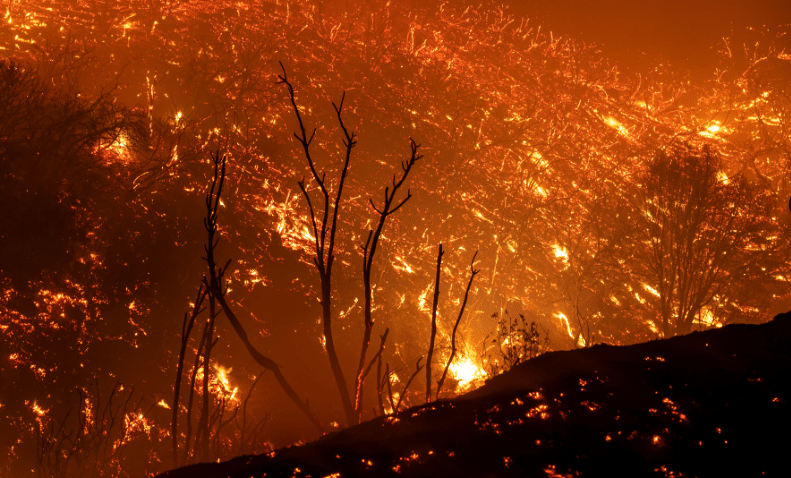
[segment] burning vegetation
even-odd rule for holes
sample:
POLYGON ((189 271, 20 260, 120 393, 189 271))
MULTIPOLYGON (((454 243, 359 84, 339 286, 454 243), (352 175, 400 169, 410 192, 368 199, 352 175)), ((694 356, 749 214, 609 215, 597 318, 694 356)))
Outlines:
MULTIPOLYGON (((403 1, 351 2, 137 2, 52 0, 8 3, 0 35, 0 195, 5 210, 0 226, 0 449, 0 473, 16 476, 151 476, 168 468, 272 450, 378 417, 377 425, 398 423, 406 413, 454 408, 447 401, 550 350, 631 344, 718 328, 737 322, 762 323, 789 304, 789 159, 791 155, 791 58, 783 48, 787 28, 734 32, 721 43, 719 68, 709 77, 693 81, 664 61, 641 69, 613 64, 594 46, 556 35, 501 8, 403 1)), ((565 420, 564 410, 543 395, 513 398, 527 411, 506 420, 565 420)), ((395 473, 452 451, 432 447, 386 465, 395 473)), ((653 412, 684 423, 684 406, 670 395, 653 412)), ((593 414, 607 407, 598 397, 577 401, 593 414)), ((516 452, 497 458, 507 468, 522 466, 516 452)), ((543 471, 562 477, 571 467, 558 461, 543 471)), ((669 446, 668 434, 655 432, 653 446, 669 446)), ((379 470, 379 459, 360 457, 363 467, 379 470)))

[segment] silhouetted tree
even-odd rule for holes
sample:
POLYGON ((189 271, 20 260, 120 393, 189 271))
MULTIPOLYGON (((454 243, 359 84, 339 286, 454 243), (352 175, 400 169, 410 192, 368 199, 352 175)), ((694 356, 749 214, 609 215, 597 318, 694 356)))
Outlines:
POLYGON ((659 152, 640 177, 639 187, 634 190, 635 210, 632 218, 637 226, 634 243, 636 258, 645 268, 643 287, 648 291, 645 295, 656 306, 660 331, 666 337, 690 332, 695 321, 705 308, 710 315, 733 300, 728 293, 735 284, 775 272, 766 270, 766 258, 776 253, 781 241, 771 234, 773 201, 758 189, 751 187, 743 175, 726 176, 719 157, 709 149, 697 150, 691 147, 679 147, 667 152, 659 152))
MULTIPOLYGON (((396 194, 403 184, 415 164, 422 156, 417 153, 419 146, 414 141, 410 139, 411 154, 409 159, 401 164, 403 175, 399 178, 394 175, 392 181, 392 190, 389 186, 384 189, 384 199, 380 209, 375 205, 373 199, 369 200, 370 205, 380 216, 375 230, 369 230, 369 235, 363 248, 363 267, 364 309, 364 330, 359 363, 356 375, 355 398, 355 409, 359 422, 362 417, 364 381, 373 364, 373 359, 368 367, 364 369, 366 354, 374 322, 372 311, 373 307, 373 292, 371 277, 375 255, 387 218, 403 206, 412 196, 409 190, 403 200, 395 201, 396 194)), ((383 334, 380 350, 377 355, 381 356, 388 330, 383 334)))
MULTIPOLYGON (((300 144, 311 172, 311 176, 322 196, 320 205, 314 206, 305 179, 299 181, 299 186, 306 200, 313 236, 314 253, 313 262, 319 274, 320 281, 324 345, 345 413, 347 425, 351 426, 361 420, 363 405, 363 390, 365 379, 375 361, 365 368, 366 355, 374 322, 372 315, 373 290, 371 284, 371 274, 374 259, 386 220, 412 197, 409 191, 404 199, 396 201, 396 194, 404 183, 414 165, 422 156, 417 153, 419 146, 410 139, 411 154, 409 160, 402 163, 403 175, 399 178, 393 175, 392 188, 385 187, 383 204, 378 208, 371 199, 370 204, 380 217, 375 230, 370 230, 363 251, 363 276, 365 303, 364 310, 364 329, 359 362, 355 377, 355 401, 352 403, 345 377, 337 354, 332 327, 333 314, 332 307, 332 275, 336 252, 336 235, 338 228, 338 218, 345 180, 348 172, 352 150, 357 145, 356 134, 347 130, 342 115, 345 97, 344 93, 339 104, 332 103, 343 136, 344 160, 333 201, 324 171, 319 173, 311 153, 310 146, 315 136, 316 129, 308 136, 295 96, 293 85, 289 82, 285 69, 281 63, 283 74, 278 76, 279 82, 286 86, 291 104, 299 125, 299 131, 293 135, 300 144)), ((387 330, 381 339, 383 348, 387 330)))
POLYGON ((69 261, 74 261, 78 246, 88 243, 89 219, 103 201, 111 199, 116 180, 108 167, 106 149, 115 147, 121 138, 132 147, 144 138, 140 115, 116 106, 108 93, 91 101, 59 90, 42 80, 33 66, 16 60, 1 60, 0 65, 0 160, 0 200, 15 207, 7 209, 0 227, 0 270, 22 290, 30 280, 40 279, 43 274, 64 270, 69 261))

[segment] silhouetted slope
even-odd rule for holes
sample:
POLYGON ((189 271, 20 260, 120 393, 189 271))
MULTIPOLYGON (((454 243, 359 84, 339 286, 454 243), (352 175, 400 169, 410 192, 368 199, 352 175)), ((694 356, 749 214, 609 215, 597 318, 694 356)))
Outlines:
POLYGON ((791 312, 762 325, 732 325, 715 330, 625 347, 597 346, 590 349, 545 354, 489 381, 484 387, 461 397, 407 410, 394 417, 381 418, 322 438, 308 445, 281 449, 269 456, 240 457, 225 463, 196 465, 168 472, 162 478, 192 477, 353 476, 540 476, 763 476, 786 476, 789 445, 791 383, 791 312))

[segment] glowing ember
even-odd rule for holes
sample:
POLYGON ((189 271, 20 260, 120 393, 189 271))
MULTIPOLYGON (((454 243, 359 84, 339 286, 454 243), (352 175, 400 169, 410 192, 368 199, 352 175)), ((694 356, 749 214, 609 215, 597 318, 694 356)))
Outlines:
POLYGON ((34 401, 30 406, 31 410, 39 417, 41 417, 45 416, 48 412, 48 410, 44 409, 41 407, 34 401))

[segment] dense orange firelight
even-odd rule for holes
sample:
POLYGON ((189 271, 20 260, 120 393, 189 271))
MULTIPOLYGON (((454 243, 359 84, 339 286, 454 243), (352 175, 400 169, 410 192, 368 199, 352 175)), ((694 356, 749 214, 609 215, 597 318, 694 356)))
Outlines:
MULTIPOLYGON (((229 297, 245 315, 248 331, 294 378, 296 386, 326 423, 338 420, 342 410, 331 386, 320 323, 318 280, 309 267, 315 239, 297 181, 310 174, 291 135, 297 125, 283 90, 275 84, 280 60, 286 65, 309 128, 316 127, 315 160, 330 179, 341 168, 341 145, 330 103, 346 91, 346 124, 359 135, 341 208, 337 279, 334 292, 336 341, 349 378, 362 325, 361 246, 376 219, 368 200, 387 185, 413 137, 425 155, 407 184, 414 197, 388 224, 373 273, 375 337, 391 329, 383 360, 392 374, 393 400, 418 405, 421 377, 400 397, 427 348, 436 244, 443 243, 449 252, 443 265, 435 370, 450 356, 451 333, 466 283, 469 256, 477 249, 480 268, 458 333, 459 347, 444 391, 450 396, 472 389, 490 376, 513 337, 491 346, 506 310, 536 324, 553 349, 628 343, 716 327, 732 321, 763 321, 788 304, 787 228, 788 160, 791 155, 791 57, 782 47, 783 28, 719 33, 718 68, 692 79, 681 68, 652 57, 648 65, 616 62, 630 56, 605 43, 602 52, 584 37, 561 36, 505 8, 405 1, 344 2, 278 1, 107 2, 54 0, 10 2, 2 15, 0 54, 37 70, 53 103, 115 107, 140 120, 143 132, 109 128, 85 148, 89 169, 110 178, 103 188, 77 187, 78 167, 59 163, 43 173, 26 163, 2 178, 56 189, 51 203, 72 213, 82 240, 64 239, 64 261, 20 281, 8 268, 0 278, 1 369, 28 391, 16 401, 0 395, 0 412, 12 416, 10 428, 27 440, 61 419, 78 394, 83 403, 95 403, 97 390, 120 381, 138 383, 153 399, 150 410, 131 400, 113 449, 145 436, 153 450, 168 442, 167 415, 170 407, 181 316, 203 273, 199 207, 209 180, 208 152, 220 149, 228 156, 228 185, 220 207, 221 260, 234 259, 229 279, 229 297), (680 207, 670 191, 648 183, 689 185, 698 209, 680 207), (38 183, 61 168, 75 176, 38 183), (695 183, 696 168, 706 168, 710 182, 695 183)), ((244 449, 245 432, 233 431, 260 370, 243 352, 232 330, 219 319, 218 344, 210 386, 217 413, 217 459, 270 448, 244 449)), ((271 440, 282 445, 310 436, 307 427, 277 412, 290 406, 266 374, 251 396, 249 415, 263 424, 271 413, 271 440)), ((197 388, 204 377, 194 358, 199 338, 192 337, 185 369, 197 388)), ((368 379, 364 412, 370 418, 377 393, 375 379, 368 379)), ((32 456, 14 452, 0 470, 11 470, 32 456)), ((0 140, 24 136, 0 118, 0 140)), ((169 461, 166 451, 153 452, 152 469, 169 461)), ((551 22, 553 9, 541 6, 538 11, 551 22)), ((561 30, 576 29, 572 16, 561 30)), ((541 404, 529 416, 547 414, 541 404)))

